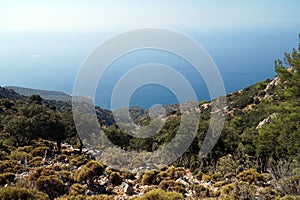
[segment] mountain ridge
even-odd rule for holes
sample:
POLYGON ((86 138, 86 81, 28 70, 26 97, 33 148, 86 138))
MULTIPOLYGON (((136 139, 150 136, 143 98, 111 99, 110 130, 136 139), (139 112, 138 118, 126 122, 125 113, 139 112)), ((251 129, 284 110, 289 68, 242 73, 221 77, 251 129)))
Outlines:
POLYGON ((63 92, 59 91, 51 90, 45 90, 29 88, 16 86, 5 86, 4 88, 13 90, 17 93, 24 96, 29 97, 35 94, 40 95, 43 99, 47 100, 66 101, 70 101, 72 100, 72 96, 63 92))

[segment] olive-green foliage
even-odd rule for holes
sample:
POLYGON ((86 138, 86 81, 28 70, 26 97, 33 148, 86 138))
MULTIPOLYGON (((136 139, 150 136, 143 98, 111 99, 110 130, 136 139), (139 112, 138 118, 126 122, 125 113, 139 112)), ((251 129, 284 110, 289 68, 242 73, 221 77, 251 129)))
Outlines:
POLYGON ((295 176, 290 176, 284 177, 280 179, 277 181, 276 190, 282 195, 299 195, 300 193, 300 175, 293 175, 295 176))
POLYGON ((175 192, 166 192, 162 190, 158 189, 157 190, 153 190, 145 194, 144 196, 131 198, 130 200, 183 200, 184 198, 182 194, 175 192))
POLYGON ((46 108, 45 106, 33 103, 31 104, 26 104, 19 107, 17 115, 10 119, 5 125, 5 131, 10 134, 10 137, 14 139, 16 144, 20 146, 30 144, 32 140, 40 138, 47 139, 57 142, 59 148, 60 144, 67 136, 59 115, 57 112, 46 108))
POLYGON ((160 182, 159 186, 162 190, 169 191, 175 191, 181 193, 185 193, 185 185, 179 182, 177 182, 173 180, 164 180, 160 182))
POLYGON ((238 174, 237 178, 241 181, 242 181, 250 183, 256 183, 257 181, 261 181, 263 180, 263 176, 260 174, 254 169, 249 169, 244 171, 239 174, 238 174))
POLYGON ((86 197, 83 195, 78 195, 74 196, 70 195, 64 195, 58 198, 55 198, 55 200, 86 200, 86 197))
POLYGON ((12 199, 16 200, 35 199, 44 200, 48 200, 49 198, 47 194, 33 190, 31 190, 24 188, 11 187, 8 187, 4 188, 0 188, 0 199, 5 200, 12 200, 12 199))
POLYGON ((36 167, 41 166, 43 162, 43 158, 39 156, 35 157, 34 157, 29 161, 29 165, 32 166, 36 167))
POLYGON ((166 173, 162 172, 160 173, 160 177, 164 177, 164 179, 168 179, 175 180, 183 176, 184 176, 185 172, 185 169, 181 167, 170 167, 164 172, 166 173))
POLYGON ((4 152, 5 151, 0 151, 0 160, 9 160, 8 153, 4 152))
POLYGON ((64 194, 65 192, 65 186, 63 182, 55 175, 52 175, 48 176, 41 176, 36 180, 35 185, 38 190, 43 192, 47 194, 52 198, 54 198, 64 194))
POLYGON ((74 175, 74 180, 78 182, 80 182, 85 181, 89 179, 93 179, 94 177, 102 175, 105 169, 104 165, 103 164, 96 161, 89 161, 87 164, 82 166, 81 169, 77 170, 74 175))
POLYGON ((220 191, 220 198, 223 199, 234 199, 236 191, 237 185, 236 187, 236 183, 232 183, 227 185, 226 185, 221 188, 220 191))
POLYGON ((50 166, 44 167, 39 167, 34 170, 33 173, 30 174, 29 178, 30 180, 35 181, 41 176, 45 176, 56 175, 56 176, 61 175, 63 178, 68 179, 69 175, 70 177, 70 172, 68 172, 63 169, 66 167, 59 164, 55 164, 50 166))
POLYGON ((79 167, 83 165, 88 163, 89 161, 86 157, 85 155, 78 155, 76 156, 72 156, 70 162, 69 160, 70 165, 79 167))
MULTIPOLYGON (((244 200, 251 199, 255 199, 256 189, 256 187, 255 186, 250 184, 247 182, 240 182, 237 184, 236 193, 235 195, 239 197, 239 199, 244 200)), ((266 196, 268 195, 266 194, 265 194, 266 196)))
POLYGON ((153 171, 149 171, 147 172, 142 175, 141 184, 144 185, 158 185, 160 181, 160 178, 158 177, 159 171, 157 170, 151 170, 153 171))
POLYGON ((94 195, 90 196, 78 195, 74 196, 70 195, 68 196, 65 195, 59 198, 54 199, 57 200, 113 200, 115 199, 111 196, 105 195, 94 195))
POLYGON ((201 180, 204 181, 211 181, 211 177, 210 176, 203 173, 204 172, 199 171, 196 175, 195 178, 201 181, 201 180))
POLYGON ((192 185, 191 188, 194 194, 193 193, 193 198, 197 199, 201 198, 205 198, 209 197, 209 190, 207 188, 202 185, 192 185))
POLYGON ((225 174, 234 173, 236 172, 236 170, 238 164, 236 160, 235 160, 231 154, 227 154, 227 155, 220 158, 217 163, 216 167, 216 171, 220 172, 224 177, 225 174))
POLYGON ((23 147, 18 147, 16 151, 20 151, 28 153, 32 153, 30 152, 32 151, 34 147, 32 146, 21 146, 23 147))
POLYGON ((300 200, 300 196, 296 196, 286 195, 283 197, 277 199, 279 200, 300 200))
POLYGON ((122 171, 120 172, 121 174, 122 179, 129 179, 134 180, 135 178, 135 174, 127 171, 122 171))
POLYGON ((34 148, 31 152, 31 153, 33 157, 40 156, 42 157, 50 155, 50 148, 48 147, 38 147, 34 148))
POLYGON ((69 194, 70 195, 72 196, 85 195, 87 190, 87 185, 83 185, 75 183, 76 184, 74 184, 70 187, 69 194))
POLYGON ((68 163, 68 161, 69 157, 65 154, 64 153, 57 155, 55 159, 53 159, 54 162, 67 163, 68 163))
POLYGON ((15 160, 20 161, 23 163, 25 162, 25 160, 29 161, 31 159, 32 155, 28 153, 21 151, 16 150, 12 152, 10 156, 10 158, 15 160))
POLYGON ((115 199, 111 196, 105 195, 94 195, 86 197, 86 200, 113 200, 115 199))
POLYGON ((6 173, 0 174, 0 185, 3 186, 8 183, 10 183, 14 182, 15 176, 15 174, 13 173, 8 172, 6 173))
POLYGON ((3 160, 5 161, 1 161, 0 164, 0 173, 9 172, 15 173, 18 172, 18 171, 23 169, 23 167, 15 160, 3 160))
POLYGON ((112 183, 114 185, 120 185, 123 181, 121 177, 119 172, 113 172, 109 175, 109 179, 108 177, 110 183, 112 183))
POLYGON ((32 95, 28 98, 29 102, 34 103, 41 104, 42 100, 43 100, 41 96, 37 94, 34 94, 32 95))

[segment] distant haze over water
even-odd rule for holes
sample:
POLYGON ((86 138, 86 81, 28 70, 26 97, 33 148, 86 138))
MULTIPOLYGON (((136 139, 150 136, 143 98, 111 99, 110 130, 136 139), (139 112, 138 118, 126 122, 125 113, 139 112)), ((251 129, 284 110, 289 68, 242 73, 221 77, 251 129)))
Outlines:
MULTIPOLYGON (((55 90, 71 94, 76 74, 84 60, 88 57, 89 53, 98 45, 110 37, 112 33, 73 33, 38 33, 0 33, 0 37, 7 39, 1 41, 0 58, 0 69, 6 69, 0 73, 0 86, 13 85, 38 89, 55 90)), ((272 30, 268 31, 214 32, 204 32, 194 33, 183 32, 196 41, 206 49, 216 64, 219 69, 224 81, 226 92, 230 93, 268 78, 273 78, 275 74, 274 69, 274 60, 283 58, 283 52, 290 52, 292 48, 297 46, 298 40, 298 30, 292 31, 279 31, 272 30)), ((166 52, 149 50, 142 50, 127 55, 115 61, 107 71, 99 83, 96 95, 96 104, 104 108, 110 109, 110 96, 114 85, 120 76, 131 68, 141 64, 152 63, 159 63, 167 65, 174 68, 188 79, 196 92, 199 101, 210 99, 209 95, 204 82, 201 77, 188 62, 177 56, 166 52)), ((154 104, 168 104, 177 103, 176 96, 166 88, 154 84, 144 86, 138 89, 133 95, 130 102, 131 105, 138 105, 144 108, 148 108, 154 104)))

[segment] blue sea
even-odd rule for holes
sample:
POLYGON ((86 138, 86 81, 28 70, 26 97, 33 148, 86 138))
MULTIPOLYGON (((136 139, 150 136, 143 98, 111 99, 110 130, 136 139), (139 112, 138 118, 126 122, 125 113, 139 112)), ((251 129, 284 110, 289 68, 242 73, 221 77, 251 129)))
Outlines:
MULTIPOLYGON (((0 33, 0 86, 6 86, 10 85, 41 89, 63 91, 71 95, 76 75, 82 64, 87 57, 97 46, 116 33, 41 33, 30 33, 0 33)), ((275 30, 253 31, 232 32, 228 31, 220 32, 183 32, 204 47, 214 61, 222 76, 227 94, 242 89, 259 81, 263 81, 268 78, 272 79, 275 75, 274 68, 274 59, 283 59, 283 52, 289 52, 298 45, 298 30, 275 30)), ((95 104, 106 109, 111 109, 111 95, 114 87, 120 77, 134 67, 149 63, 160 63, 173 68, 185 77, 191 84, 199 100, 211 100, 206 85, 201 76, 187 61, 180 57, 167 52, 156 50, 141 50, 133 52, 121 57, 111 64, 99 82, 95 99, 95 104)), ((139 87, 132 95, 128 104, 148 108, 155 104, 167 105, 179 102, 175 94, 167 88, 156 84, 150 84, 139 87)), ((120 108, 126 105, 120 104, 120 108)), ((172 76, 167 78, 172 80, 172 76)))

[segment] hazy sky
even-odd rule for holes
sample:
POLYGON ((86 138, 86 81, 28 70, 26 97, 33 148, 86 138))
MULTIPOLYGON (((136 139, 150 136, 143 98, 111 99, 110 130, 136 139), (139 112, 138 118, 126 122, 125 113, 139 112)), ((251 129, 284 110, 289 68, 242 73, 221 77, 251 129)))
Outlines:
POLYGON ((200 30, 228 30, 237 29, 250 30, 256 28, 275 28, 281 26, 281 28, 291 28, 300 27, 300 0, 253 0, 249 1, 239 0, 189 0, 185 1, 179 0, 90 0, 42 0, 0 0, 0 31, 104 31, 102 30, 115 31, 126 30, 143 27, 156 27, 195 31, 200 30))
POLYGON ((71 92, 76 73, 83 61, 95 47, 115 34, 134 29, 147 27, 164 28, 175 30, 190 36, 206 48, 224 75, 225 85, 232 91, 273 76, 273 60, 281 57, 284 51, 288 51, 296 45, 298 41, 297 35, 300 31, 300 0, 171 0, 58 0, 0 0, 0 85, 14 85, 44 89, 52 89, 71 92))

